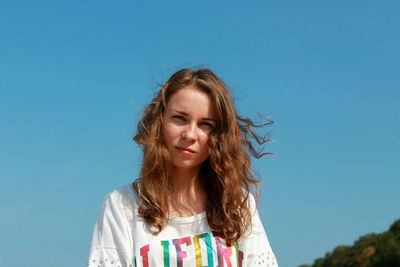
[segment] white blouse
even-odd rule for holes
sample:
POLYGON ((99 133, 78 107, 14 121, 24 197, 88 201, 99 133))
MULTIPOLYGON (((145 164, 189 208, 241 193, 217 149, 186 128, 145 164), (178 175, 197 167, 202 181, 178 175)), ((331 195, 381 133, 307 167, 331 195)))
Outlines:
POLYGON ((153 235, 142 218, 137 213, 136 193, 131 183, 113 191, 105 196, 94 228, 89 257, 88 266, 99 267, 107 266, 118 267, 132 266, 143 267, 175 266, 182 267, 191 266, 195 267, 210 266, 228 266, 259 266, 278 267, 277 263, 256 209, 254 197, 250 195, 250 206, 253 212, 252 221, 252 232, 246 237, 234 243, 227 242, 209 228, 205 212, 189 217, 171 217, 165 228, 157 235, 153 235))

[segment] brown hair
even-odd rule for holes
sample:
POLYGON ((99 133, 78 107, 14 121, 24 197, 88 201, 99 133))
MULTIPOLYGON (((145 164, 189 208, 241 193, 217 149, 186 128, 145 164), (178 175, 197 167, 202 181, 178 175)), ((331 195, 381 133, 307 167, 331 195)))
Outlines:
POLYGON ((267 122, 261 125, 253 123, 250 119, 240 117, 235 110, 233 101, 224 82, 208 69, 182 69, 173 74, 145 109, 137 127, 137 134, 132 139, 143 148, 143 160, 140 177, 134 184, 140 200, 138 209, 139 215, 143 217, 155 234, 159 233, 167 223, 170 161, 168 152, 162 141, 162 115, 168 101, 173 94, 188 85, 193 85, 207 93, 212 100, 217 116, 216 128, 211 132, 209 142, 209 158, 201 164, 200 172, 207 194, 206 211, 208 223, 211 229, 224 237, 227 242, 236 241, 246 233, 251 227, 251 216, 249 204, 249 194, 251 186, 258 199, 259 181, 251 168, 250 154, 258 158, 268 153, 263 153, 262 145, 268 142, 269 131, 263 138, 255 133, 254 128, 268 125, 274 122, 263 117, 267 122), (252 140, 256 141, 258 150, 253 144, 252 140))

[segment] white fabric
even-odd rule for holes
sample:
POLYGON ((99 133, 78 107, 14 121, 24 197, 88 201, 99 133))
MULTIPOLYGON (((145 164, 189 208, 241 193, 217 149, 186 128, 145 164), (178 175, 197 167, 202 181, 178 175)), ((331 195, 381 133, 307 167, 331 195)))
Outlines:
POLYGON ((235 266, 268 266, 273 267, 278 266, 256 209, 254 198, 252 194, 250 199, 253 212, 252 223, 252 233, 245 238, 233 244, 226 243, 223 239, 213 233, 208 226, 205 212, 189 217, 171 217, 167 225, 159 235, 153 235, 143 220, 137 213, 136 194, 131 183, 113 191, 105 196, 94 228, 89 257, 88 266, 112 266, 116 267, 129 266, 147 267, 172 266, 184 267, 189 266, 197 267, 212 266, 226 267, 235 266))

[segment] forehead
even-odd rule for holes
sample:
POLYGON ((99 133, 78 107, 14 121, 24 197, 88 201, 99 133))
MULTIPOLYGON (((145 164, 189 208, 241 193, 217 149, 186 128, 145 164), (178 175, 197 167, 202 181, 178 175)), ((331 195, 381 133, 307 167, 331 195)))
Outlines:
POLYGON ((173 94, 169 99, 166 106, 166 110, 173 111, 182 111, 186 113, 190 113, 199 114, 210 117, 211 116, 215 116, 214 104, 209 94, 198 88, 192 85, 189 85, 179 90, 173 94))

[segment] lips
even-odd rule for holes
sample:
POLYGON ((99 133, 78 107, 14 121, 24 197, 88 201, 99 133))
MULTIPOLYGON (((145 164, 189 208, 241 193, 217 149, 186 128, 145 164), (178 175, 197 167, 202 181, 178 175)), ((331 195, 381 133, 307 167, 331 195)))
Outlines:
POLYGON ((176 148, 181 154, 186 155, 192 155, 196 153, 195 151, 189 148, 185 147, 176 146, 176 148))

